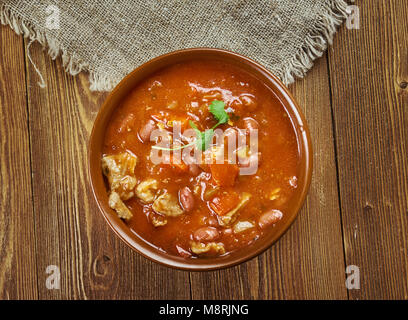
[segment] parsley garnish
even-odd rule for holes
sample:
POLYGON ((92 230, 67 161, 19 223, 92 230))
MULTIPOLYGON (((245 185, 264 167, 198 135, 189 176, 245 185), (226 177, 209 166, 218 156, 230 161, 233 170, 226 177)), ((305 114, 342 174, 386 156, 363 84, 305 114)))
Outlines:
POLYGON ((229 120, 229 116, 225 110, 225 103, 222 101, 215 100, 210 103, 209 110, 218 121, 216 125, 209 129, 207 129, 203 132, 200 131, 195 124, 195 123, 190 120, 189 123, 192 128, 196 134, 196 140, 193 142, 186 145, 175 148, 166 148, 155 146, 151 147, 159 150, 167 150, 169 151, 182 149, 190 146, 196 144, 197 148, 205 151, 208 147, 213 137, 215 128, 222 124, 226 124, 229 120))
POLYGON ((194 123, 195 122, 189 121, 190 126, 193 128, 196 133, 196 138, 197 136, 195 143, 196 141, 197 148, 198 148, 204 151, 207 149, 210 142, 211 141, 214 134, 214 130, 213 128, 205 130, 204 132, 201 132, 194 123))
POLYGON ((229 119, 229 117, 227 113, 224 108, 225 108, 225 103, 222 101, 215 100, 210 104, 209 109, 210 111, 218 121, 217 125, 214 127, 216 127, 221 124, 227 123, 229 119))

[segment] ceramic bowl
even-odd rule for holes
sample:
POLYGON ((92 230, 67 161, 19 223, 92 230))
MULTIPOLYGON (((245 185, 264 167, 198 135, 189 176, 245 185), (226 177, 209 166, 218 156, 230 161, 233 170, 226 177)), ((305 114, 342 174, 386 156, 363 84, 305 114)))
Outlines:
POLYGON ((281 237, 294 221, 305 200, 311 180, 312 170, 312 150, 308 128, 303 115, 296 101, 281 81, 262 66, 250 59, 238 54, 218 49, 196 48, 172 52, 158 57, 140 66, 128 75, 113 89, 100 109, 95 121, 89 143, 89 168, 91 187, 101 214, 112 229, 124 243, 142 255, 160 264, 184 270, 201 271, 219 269, 239 264, 258 255, 268 248, 281 237), (250 246, 221 257, 188 259, 164 253, 140 237, 126 225, 108 205, 108 191, 104 182, 101 166, 103 143, 105 132, 113 111, 121 102, 139 83, 159 70, 173 64, 182 62, 191 59, 211 59, 218 60, 235 65, 255 76, 279 96, 290 118, 297 136, 299 154, 298 177, 298 186, 289 204, 289 210, 285 211, 284 219, 270 234, 266 234, 250 246))

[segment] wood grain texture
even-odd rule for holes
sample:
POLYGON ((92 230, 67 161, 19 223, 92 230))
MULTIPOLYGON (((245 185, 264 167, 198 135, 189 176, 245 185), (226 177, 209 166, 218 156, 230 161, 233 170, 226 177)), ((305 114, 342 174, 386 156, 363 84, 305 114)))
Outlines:
POLYGON ((192 297, 200 299, 220 298, 225 299, 231 298, 238 299, 347 299, 347 292, 345 286, 343 244, 342 238, 336 178, 336 170, 334 156, 334 147, 330 105, 330 91, 328 79, 326 58, 321 58, 305 80, 299 81, 290 88, 302 108, 309 123, 314 149, 315 168, 310 192, 305 205, 298 218, 286 234, 273 247, 257 258, 237 267, 213 273, 192 274, 192 297))
POLYGON ((361 270, 361 290, 350 290, 350 299, 408 299, 408 242, 408 115, 407 111, 408 103, 408 37, 408 8, 406 0, 384 0, 382 1, 359 1, 361 21, 361 27, 358 31, 344 29, 336 36, 333 48, 329 54, 334 116, 335 121, 341 202, 346 261, 348 265, 357 265, 361 270))
POLYGON ((29 140, 27 121, 26 95, 24 61, 24 51, 22 37, 15 34, 11 29, 1 26, 0 37, 0 188, 1 192, 0 197, 0 299, 37 299, 37 273, 35 255, 35 236, 36 232, 33 214, 29 140))
POLYGON ((106 94, 90 92, 86 74, 70 77, 64 70, 60 60, 52 61, 37 43, 31 46, 30 54, 44 77, 47 87, 42 90, 37 84, 39 77, 25 57, 26 42, 8 27, 0 26, 0 299, 269 299, 408 299, 408 37, 408 2, 404 0, 376 0, 356 2, 360 9, 360 30, 348 30, 342 25, 327 55, 318 60, 305 79, 290 87, 304 112, 309 124, 314 148, 314 174, 309 196, 297 220, 281 240, 263 254, 240 266, 215 272, 191 273, 165 268, 149 261, 129 249, 111 231, 99 213, 90 190, 87 166, 87 145, 94 118, 106 94), (345 287, 346 265, 359 265, 361 274, 361 289, 348 291, 345 287), (46 267, 54 264, 61 269, 61 290, 46 289, 46 267))
POLYGON ((100 106, 105 98, 105 94, 89 92, 89 84, 84 74, 73 77, 64 72, 60 60, 52 61, 39 45, 34 44, 30 49, 31 56, 46 80, 46 88, 42 89, 37 85, 38 77, 31 65, 27 63, 28 106, 29 106, 34 194, 34 207, 37 229, 37 263, 39 282, 39 298, 84 299, 92 298, 127 299, 189 299, 190 293, 188 273, 172 270, 150 262, 132 251, 119 240, 108 227, 98 210, 90 189, 88 173, 87 145, 94 119, 100 106), (47 265, 58 265, 61 270, 61 290, 49 290, 45 287, 46 269, 47 265))

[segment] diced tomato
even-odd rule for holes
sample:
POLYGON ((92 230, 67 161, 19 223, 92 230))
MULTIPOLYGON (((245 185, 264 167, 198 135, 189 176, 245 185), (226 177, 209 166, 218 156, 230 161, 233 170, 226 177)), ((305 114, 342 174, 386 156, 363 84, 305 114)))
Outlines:
POLYGON ((211 164, 210 167, 211 172, 213 181, 219 186, 221 186, 230 187, 234 185, 239 169, 237 165, 235 164, 230 164, 226 163, 224 164, 211 164))
POLYGON ((224 215, 233 209, 239 204, 240 198, 238 194, 234 191, 231 190, 230 192, 224 192, 219 196, 214 197, 210 203, 210 207, 219 215, 224 215))

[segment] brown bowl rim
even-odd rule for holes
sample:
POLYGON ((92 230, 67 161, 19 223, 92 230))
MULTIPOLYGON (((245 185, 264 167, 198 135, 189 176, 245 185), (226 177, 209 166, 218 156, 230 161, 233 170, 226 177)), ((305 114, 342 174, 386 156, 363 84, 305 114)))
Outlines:
MULTIPOLYGON (((120 82, 108 95, 98 113, 93 126, 88 147, 88 167, 91 189, 100 212, 114 233, 129 247, 150 260, 165 266, 181 270, 192 271, 209 271, 232 267, 247 261, 259 255, 272 246, 290 227, 297 217, 305 201, 311 182, 313 167, 313 154, 309 129, 304 116, 297 102, 283 83, 274 75, 264 67, 250 58, 237 53, 222 49, 212 48, 188 48, 167 53, 150 60, 137 68, 123 78, 120 82), (180 57, 187 56, 184 60, 195 59, 188 55, 198 56, 202 55, 225 61, 229 59, 234 60, 237 65, 245 66, 246 70, 256 77, 275 92, 281 95, 280 99, 285 98, 284 105, 286 111, 291 113, 290 119, 297 134, 298 145, 302 148, 301 153, 301 162, 300 166, 304 167, 304 182, 300 194, 292 208, 292 214, 283 226, 268 239, 264 240, 262 245, 251 245, 249 250, 241 249, 238 253, 215 258, 195 259, 186 259, 168 254, 156 248, 133 232, 125 224, 113 211, 102 198, 104 193, 106 200, 107 196, 106 188, 102 191, 96 186, 95 181, 98 177, 103 180, 102 172, 93 163, 93 159, 100 162, 101 152, 97 151, 98 126, 104 119, 105 114, 109 111, 109 116, 105 118, 110 118, 115 105, 110 103, 120 91, 129 93, 135 86, 130 84, 133 77, 149 68, 154 71, 146 71, 148 76, 165 67, 183 61, 180 57), (260 73, 267 79, 268 83, 260 79, 255 73, 260 73), (165 63, 161 66, 157 67, 160 63, 165 63)), ((146 77, 142 77, 138 82, 142 81, 146 77)), ((98 139, 103 141, 103 136, 98 139)), ((104 131, 99 131, 103 135, 104 131)))

